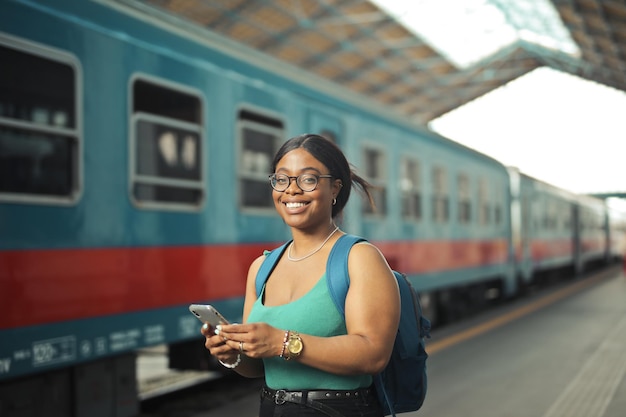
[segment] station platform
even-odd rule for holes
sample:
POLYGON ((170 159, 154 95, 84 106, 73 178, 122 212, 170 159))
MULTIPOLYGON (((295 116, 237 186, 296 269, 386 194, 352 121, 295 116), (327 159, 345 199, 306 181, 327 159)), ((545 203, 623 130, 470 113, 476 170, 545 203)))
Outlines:
MULTIPOLYGON (((543 294, 513 303, 440 333, 433 331, 432 346, 456 337, 458 342, 452 342, 430 354, 428 361, 429 388, 427 398, 421 410, 401 415, 410 416, 448 417, 453 414, 468 417, 499 417, 506 416, 543 417, 624 417, 626 413, 626 278, 621 268, 614 269, 572 282, 543 294), (474 330, 475 337, 463 338, 458 336, 474 330), (486 331, 475 331, 487 327, 486 331)), ((254 393, 216 408, 196 413, 193 417, 213 417, 231 415, 245 417, 258 415, 259 394, 254 393)))

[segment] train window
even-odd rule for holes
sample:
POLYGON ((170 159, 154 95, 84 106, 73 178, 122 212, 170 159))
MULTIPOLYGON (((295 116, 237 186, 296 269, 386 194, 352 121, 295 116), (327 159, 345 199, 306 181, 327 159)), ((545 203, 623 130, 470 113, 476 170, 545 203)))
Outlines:
POLYGON ((0 36, 0 92, 0 201, 11 201, 53 203, 68 203, 74 201, 79 192, 80 154, 79 119, 77 106, 78 76, 73 58, 59 55, 30 44, 19 44, 14 41, 4 41, 0 36))
POLYGON ((449 219, 449 201, 447 179, 447 174, 444 168, 440 167, 434 167, 432 171, 433 190, 432 201, 432 215, 433 221, 441 223, 447 222, 449 219))
POLYGON ((505 192, 502 184, 498 184, 493 188, 494 192, 493 214, 494 220, 494 224, 499 225, 503 222, 503 209, 505 197, 504 198, 505 192))
POLYGON ((501 224, 502 220, 502 206, 500 203, 500 201, 498 201, 494 206, 494 222, 496 225, 501 224))
POLYGON ((369 214, 375 213, 382 215, 386 214, 387 210, 386 201, 387 190, 386 183, 386 161, 384 153, 380 150, 369 148, 364 148, 365 172, 367 179, 373 186, 371 190, 375 206, 375 211, 367 202, 363 206, 363 212, 369 214))
POLYGON ((489 201, 489 193, 488 184, 486 180, 482 179, 479 180, 478 197, 478 205, 479 224, 484 225, 489 224, 491 220, 490 217, 491 213, 489 201))
POLYGON ((138 78, 134 80, 132 87, 132 120, 131 171, 132 197, 135 202, 143 207, 158 208, 196 208, 201 205, 204 195, 202 154, 204 147, 204 135, 202 123, 202 103, 198 94, 176 87, 161 85, 155 81, 138 78))
POLYGON ((249 208, 264 209, 273 207, 272 196, 268 181, 268 176, 271 172, 271 165, 273 157, 283 140, 284 134, 283 122, 278 119, 247 110, 241 110, 238 116, 239 145, 240 149, 238 169, 240 188, 240 203, 242 207, 249 208))
POLYGON ((171 89, 145 80, 139 79, 134 82, 133 91, 133 113, 141 112, 190 123, 197 125, 201 124, 201 114, 202 108, 199 97, 196 95, 171 89))
POLYGON ((562 229, 565 230, 570 230, 572 226, 572 214, 570 206, 567 202, 563 202, 562 204, 561 202, 561 207, 560 211, 561 215, 562 229))
POLYGON ((401 205, 402 216, 409 219, 420 220, 422 215, 421 187, 420 168, 419 163, 417 160, 410 158, 402 158, 400 165, 400 175, 401 205))
POLYGON ((536 194, 532 203, 532 222, 533 230, 537 231, 541 229, 541 220, 543 209, 541 202, 542 202, 536 194))
POLYGON ((471 219, 471 198, 469 177, 465 174, 458 174, 458 219, 459 223, 465 224, 470 223, 471 219))
POLYGON ((546 218, 547 220, 546 229, 556 230, 557 226, 557 220, 559 216, 558 213, 558 206, 556 200, 552 199, 548 201, 548 206, 546 212, 546 218))

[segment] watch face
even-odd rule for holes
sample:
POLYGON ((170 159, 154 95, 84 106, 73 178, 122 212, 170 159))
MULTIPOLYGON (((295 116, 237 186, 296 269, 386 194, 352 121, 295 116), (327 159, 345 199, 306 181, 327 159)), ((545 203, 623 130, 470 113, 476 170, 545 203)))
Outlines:
POLYGON ((299 337, 298 338, 294 338, 290 339, 288 347, 288 349, 291 354, 298 354, 302 351, 303 347, 303 343, 299 337))

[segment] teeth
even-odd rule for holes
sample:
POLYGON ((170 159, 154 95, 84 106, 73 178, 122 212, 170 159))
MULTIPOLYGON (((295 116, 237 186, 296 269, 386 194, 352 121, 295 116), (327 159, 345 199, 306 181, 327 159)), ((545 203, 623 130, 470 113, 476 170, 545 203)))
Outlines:
POLYGON ((289 208, 297 208, 305 206, 305 203, 301 203, 289 202, 290 203, 286 203, 286 207, 289 208))

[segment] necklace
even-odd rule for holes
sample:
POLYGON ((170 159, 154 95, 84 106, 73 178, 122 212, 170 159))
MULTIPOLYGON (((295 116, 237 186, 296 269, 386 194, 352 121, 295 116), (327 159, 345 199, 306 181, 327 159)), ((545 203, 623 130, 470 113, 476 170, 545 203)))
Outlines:
POLYGON ((338 225, 328 236, 322 243, 319 247, 310 253, 302 257, 298 258, 294 258, 291 256, 291 252, 293 244, 293 241, 290 245, 288 250, 287 257, 290 261, 294 261, 295 262, 303 260, 313 255, 322 249, 327 242, 339 228, 338 225))

